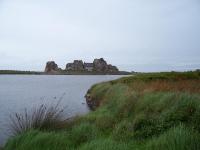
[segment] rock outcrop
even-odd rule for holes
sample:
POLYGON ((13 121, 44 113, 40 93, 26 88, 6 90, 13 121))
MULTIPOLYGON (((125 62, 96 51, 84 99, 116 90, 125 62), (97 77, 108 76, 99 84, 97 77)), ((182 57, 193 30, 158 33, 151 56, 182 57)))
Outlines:
POLYGON ((110 65, 112 64, 107 64, 107 62, 102 58, 98 59, 95 59, 93 63, 94 65, 94 71, 98 72, 109 73, 115 73, 119 71, 117 67, 115 66, 110 65))
POLYGON ((94 65, 94 71, 99 72, 108 72, 108 66, 106 61, 102 58, 98 59, 94 59, 93 63, 94 65))
POLYGON ((69 63, 66 65, 66 69, 64 70, 75 71, 84 71, 85 69, 84 70, 84 65, 82 60, 74 60, 74 62, 73 63, 69 63))
POLYGON ((61 69, 59 69, 57 64, 53 61, 50 61, 46 63, 45 72, 48 73, 55 73, 59 71, 61 69))
POLYGON ((97 101, 93 99, 89 93, 88 92, 85 96, 86 102, 90 110, 95 110, 98 106, 98 105, 97 101))
POLYGON ((66 69, 64 70, 69 71, 86 71, 90 72, 103 73, 117 73, 119 71, 116 66, 111 66, 113 65, 107 64, 107 62, 102 58, 98 59, 94 59, 93 63, 83 63, 83 61, 81 60, 74 60, 74 62, 73 63, 69 63, 66 65, 66 69))
POLYGON ((99 59, 94 59, 93 63, 88 63, 84 62, 81 60, 74 60, 73 63, 68 63, 66 66, 65 70, 60 69, 57 64, 53 61, 51 61, 47 62, 45 70, 46 73, 74 73, 72 72, 77 73, 81 72, 86 73, 91 73, 89 72, 96 74, 116 74, 120 72, 116 66, 112 66, 111 64, 107 64, 107 62, 102 58, 99 59))
POLYGON ((109 64, 108 67, 108 71, 112 73, 116 73, 119 72, 118 68, 115 66, 113 66, 109 64))

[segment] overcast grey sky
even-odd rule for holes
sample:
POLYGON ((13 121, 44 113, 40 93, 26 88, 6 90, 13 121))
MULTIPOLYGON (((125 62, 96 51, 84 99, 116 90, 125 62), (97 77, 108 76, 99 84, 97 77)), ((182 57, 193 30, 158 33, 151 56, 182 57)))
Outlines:
POLYGON ((149 71, 186 70, 200 68, 200 0, 0 0, 0 69, 33 70, 43 70, 47 60, 55 60, 60 67, 64 68, 65 64, 75 59, 82 59, 86 61, 91 61, 95 58, 104 57, 108 62, 118 66, 122 70, 149 71))

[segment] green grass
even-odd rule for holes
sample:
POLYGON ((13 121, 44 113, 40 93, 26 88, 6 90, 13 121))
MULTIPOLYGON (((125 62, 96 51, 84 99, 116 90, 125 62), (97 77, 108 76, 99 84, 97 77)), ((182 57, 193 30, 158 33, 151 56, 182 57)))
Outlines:
POLYGON ((73 150, 158 150, 195 150, 200 149, 200 93, 200 87, 199 72, 173 73, 141 74, 140 75, 128 77, 113 81, 95 85, 87 92, 91 95, 92 99, 98 106, 95 110, 84 116, 76 118, 66 124, 66 127, 60 130, 44 131, 34 130, 30 130, 10 139, 5 146, 4 150, 73 150))
POLYGON ((23 134, 19 136, 15 137, 15 139, 8 142, 10 143, 6 145, 5 149, 24 149, 29 150, 27 149, 34 150, 54 150, 58 149, 63 150, 70 145, 70 142, 67 138, 66 140, 66 136, 64 133, 46 132, 42 132, 34 130, 30 130, 30 131, 23 134))
POLYGON ((150 141, 145 145, 145 149, 152 150, 161 150, 159 149, 166 150, 196 150, 200 149, 200 136, 198 132, 192 130, 192 129, 180 125, 176 127, 169 130, 165 133, 157 138, 155 138, 150 141))

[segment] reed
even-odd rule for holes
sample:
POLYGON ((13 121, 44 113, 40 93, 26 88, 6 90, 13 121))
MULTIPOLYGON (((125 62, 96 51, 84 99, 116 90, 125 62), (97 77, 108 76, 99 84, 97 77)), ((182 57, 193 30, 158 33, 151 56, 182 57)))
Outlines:
POLYGON ((38 107, 34 108, 29 111, 26 109, 24 109, 24 111, 20 113, 15 113, 11 115, 10 116, 9 129, 12 135, 18 135, 26 131, 31 129, 44 130, 49 130, 53 129, 53 130, 61 128, 66 122, 69 119, 64 118, 63 111, 64 113, 64 108, 61 108, 60 105, 60 101, 58 101, 56 105, 51 104, 53 105, 42 104, 38 107))

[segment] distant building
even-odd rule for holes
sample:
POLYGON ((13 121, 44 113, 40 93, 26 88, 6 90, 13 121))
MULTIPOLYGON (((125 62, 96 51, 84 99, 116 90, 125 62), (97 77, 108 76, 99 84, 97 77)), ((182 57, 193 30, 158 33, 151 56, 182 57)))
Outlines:
POLYGON ((84 63, 84 67, 86 71, 91 71, 89 72, 93 71, 94 66, 93 63, 84 63))
POLYGON ((66 70, 73 70, 73 63, 68 63, 66 66, 66 70))

